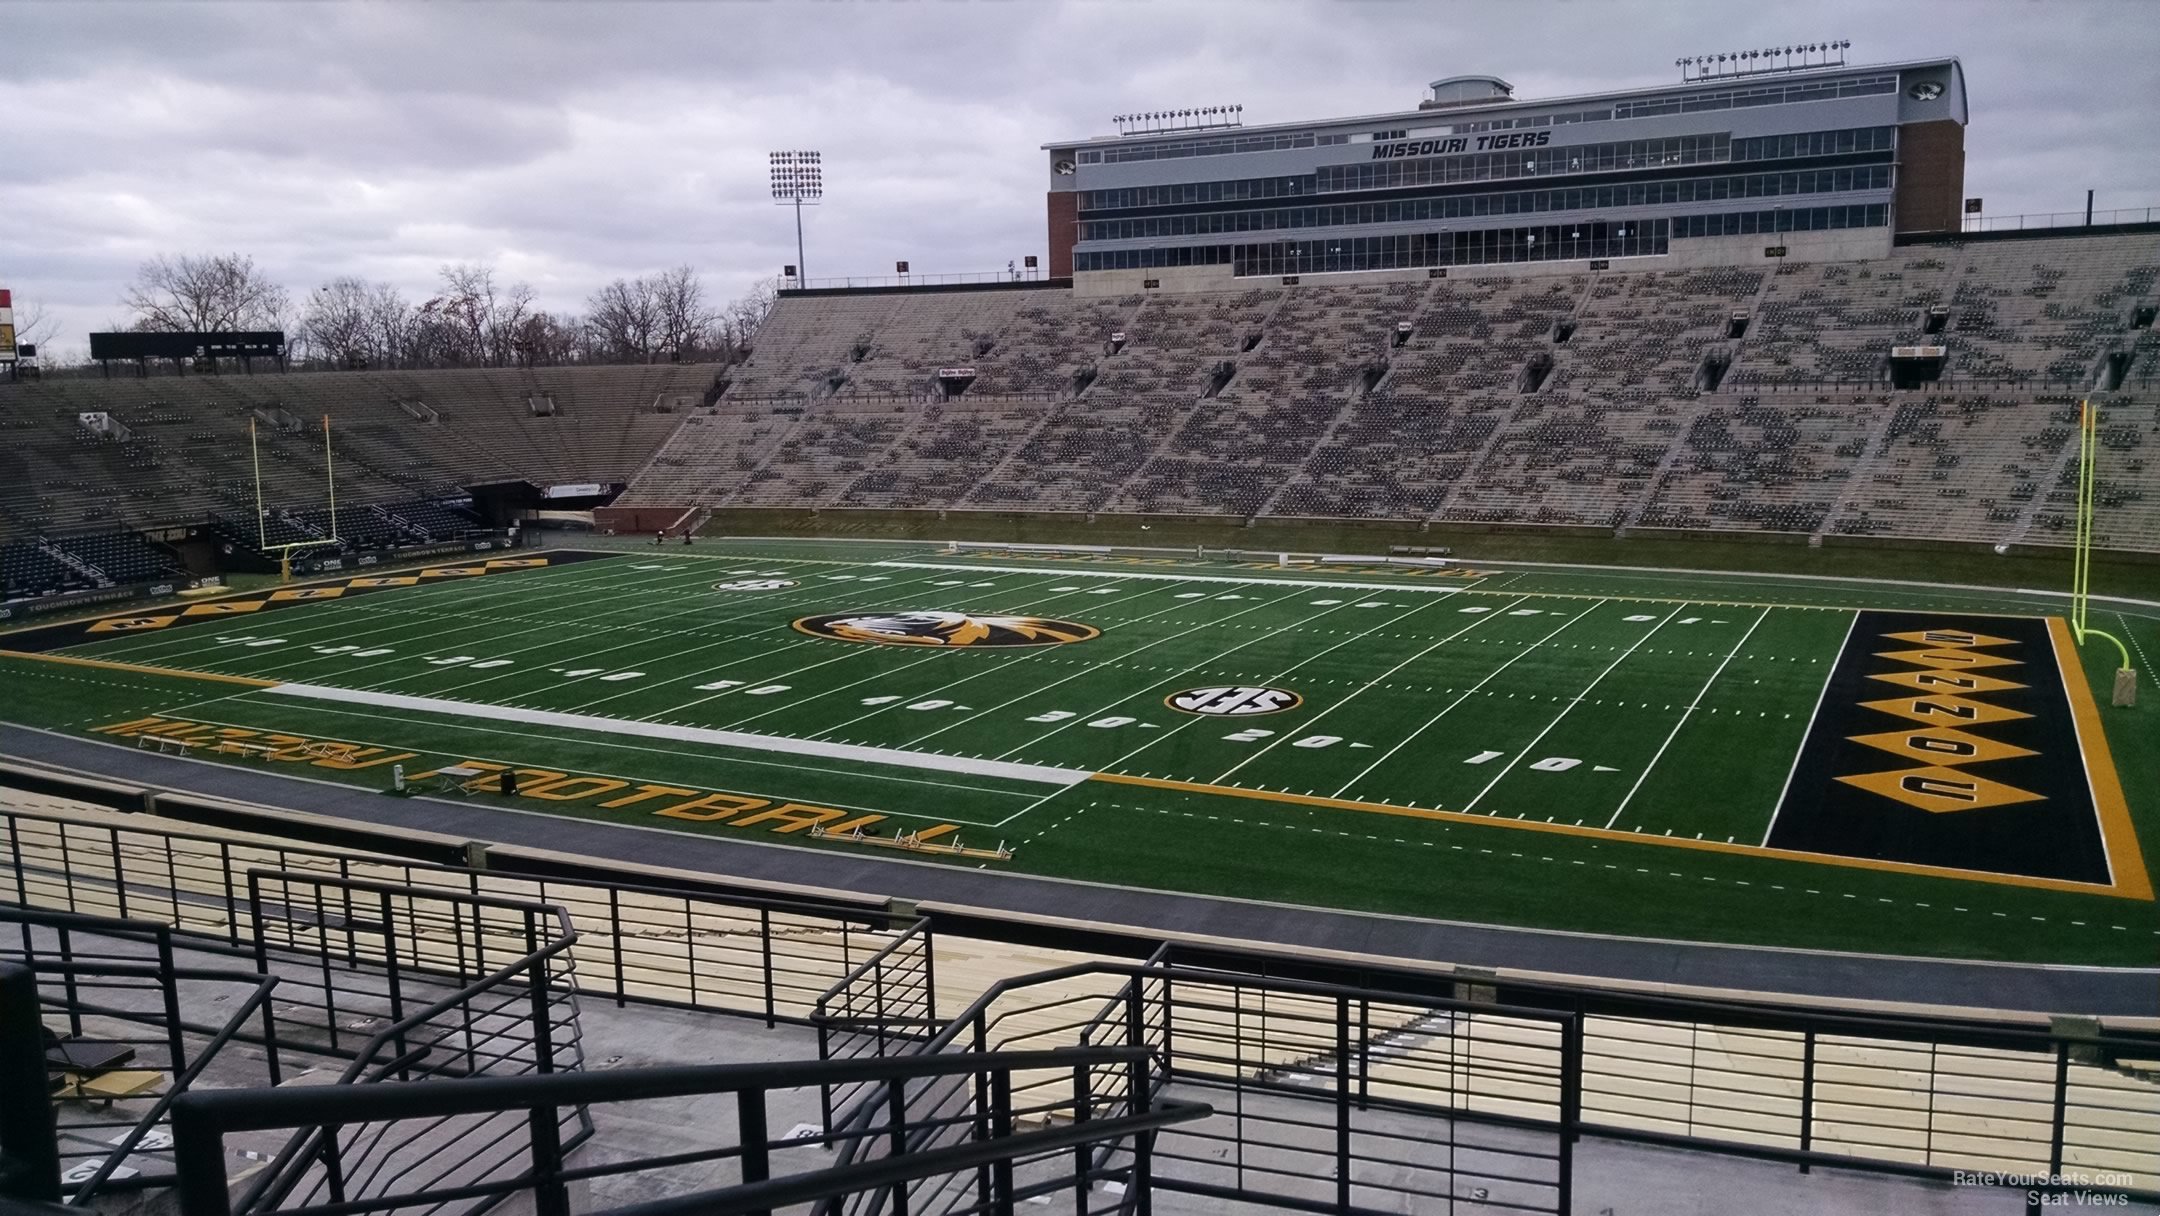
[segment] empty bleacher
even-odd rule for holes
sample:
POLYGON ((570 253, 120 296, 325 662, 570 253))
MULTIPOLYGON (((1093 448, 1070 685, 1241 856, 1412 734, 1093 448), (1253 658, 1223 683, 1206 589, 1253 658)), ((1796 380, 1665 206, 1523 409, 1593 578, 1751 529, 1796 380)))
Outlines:
POLYGON ((298 505, 322 502, 326 459, 334 465, 341 504, 440 498, 466 484, 519 478, 541 483, 627 483, 683 422, 682 400, 698 400, 714 379, 714 369, 692 365, 127 378, 54 378, 0 387, 0 533, 57 532, 194 521, 213 513, 253 510, 258 452, 265 504, 298 505), (82 414, 103 414, 120 425, 109 433, 79 423, 82 414), (326 458, 319 420, 332 419, 332 450, 326 458), (552 402, 552 414, 535 414, 533 400, 552 402))
POLYGON ((1386 519, 2056 543, 2066 540, 2075 485, 2074 402, 2098 390, 2107 413, 2103 544, 2160 550, 2160 492, 2142 449, 2159 428, 2160 337, 2139 323, 2160 278, 2160 234, 2108 234, 1905 247, 1878 261, 1281 286, 1267 279, 1233 292, 1093 298, 1058 289, 784 297, 725 397, 684 424, 623 501, 656 506, 871 507, 1386 519), (1892 346, 1942 347, 1941 364, 1892 377, 1892 346), (973 367, 972 384, 939 384, 937 368, 973 367))
POLYGON ((252 511, 251 420, 258 431, 267 499, 294 509, 314 506, 324 458, 314 419, 331 414, 341 501, 361 506, 446 498, 458 486, 500 479, 630 485, 621 505, 1116 512, 1730 530, 2048 544, 2067 539, 2075 484, 2074 403, 2098 391, 2105 409, 2102 543, 2160 551, 2160 487, 2143 451, 2159 426, 2160 338, 2145 324, 2160 276, 2160 233, 1913 245, 1871 262, 1374 281, 1285 287, 1271 278, 1225 293, 1097 297, 1057 288, 784 295, 721 392, 711 368, 631 367, 52 381, 0 388, 0 535, 59 534, 252 511), (1897 360, 1894 346, 1941 347, 1940 363, 1897 360), (96 410, 121 425, 101 432, 76 421, 96 410))

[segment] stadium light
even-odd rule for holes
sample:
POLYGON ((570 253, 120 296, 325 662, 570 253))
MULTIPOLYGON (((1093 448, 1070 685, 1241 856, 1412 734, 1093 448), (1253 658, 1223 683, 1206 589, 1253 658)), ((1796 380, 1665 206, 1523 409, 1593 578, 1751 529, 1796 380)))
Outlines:
POLYGON ((798 241, 797 281, 799 286, 807 286, 801 209, 804 204, 819 205, 823 191, 821 153, 817 151, 775 151, 769 153, 769 171, 772 196, 778 205, 794 206, 798 241))

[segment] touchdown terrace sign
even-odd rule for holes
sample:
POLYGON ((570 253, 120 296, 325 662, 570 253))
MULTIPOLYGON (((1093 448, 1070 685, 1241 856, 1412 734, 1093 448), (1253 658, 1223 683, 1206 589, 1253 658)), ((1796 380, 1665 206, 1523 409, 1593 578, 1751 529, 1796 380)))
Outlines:
POLYGON ((1460 137, 1377 144, 1373 146, 1372 159, 1387 159, 1444 155, 1475 151, 1480 152, 1541 147, 1549 145, 1551 132, 1547 130, 1489 134, 1473 137, 1460 137))

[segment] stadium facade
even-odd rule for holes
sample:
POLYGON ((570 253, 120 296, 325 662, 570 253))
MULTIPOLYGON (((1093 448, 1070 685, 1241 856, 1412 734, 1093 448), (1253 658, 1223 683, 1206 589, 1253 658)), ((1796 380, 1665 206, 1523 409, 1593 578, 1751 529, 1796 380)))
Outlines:
POLYGON ((1050 274, 1073 275, 1083 294, 1139 289, 1219 290, 1259 278, 1387 271, 1431 274, 1452 267, 1502 268, 1511 273, 1574 273, 1593 261, 1648 259, 1686 266, 1759 262, 1766 256, 1839 261, 1883 256, 1897 233, 1956 231, 1963 199, 1965 87, 1958 59, 1940 58, 1899 63, 1764 71, 1590 95, 1520 101, 1498 76, 1459 76, 1437 81, 1416 110, 1305 122, 1123 134, 1047 143, 1050 274))

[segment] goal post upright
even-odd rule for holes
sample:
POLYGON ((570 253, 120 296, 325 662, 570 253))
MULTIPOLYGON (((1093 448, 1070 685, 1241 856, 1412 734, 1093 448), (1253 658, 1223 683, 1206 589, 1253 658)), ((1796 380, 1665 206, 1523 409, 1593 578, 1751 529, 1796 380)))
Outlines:
POLYGON ((267 544, 267 515, 264 499, 258 433, 258 419, 250 417, 250 441, 255 487, 255 496, 258 531, 258 551, 266 555, 276 554, 281 582, 290 582, 293 550, 340 543, 336 515, 334 469, 329 414, 322 416, 325 470, 331 533, 327 538, 289 542, 275 546, 267 544))
POLYGON ((2136 675, 2127 646, 2121 639, 2089 625, 2089 614, 2091 553, 2095 539, 2095 519, 2097 500, 2098 411, 2087 398, 2079 402, 2079 466, 2074 536, 2070 621, 2074 638, 2081 647, 2090 636, 2104 639, 2114 645, 2120 657, 2111 700, 2116 707, 2134 705, 2136 696, 2136 675))

